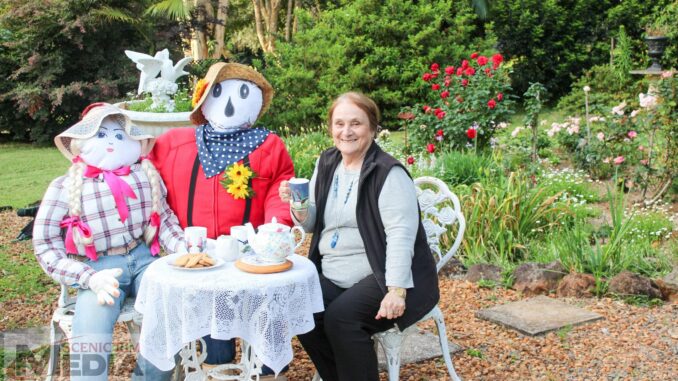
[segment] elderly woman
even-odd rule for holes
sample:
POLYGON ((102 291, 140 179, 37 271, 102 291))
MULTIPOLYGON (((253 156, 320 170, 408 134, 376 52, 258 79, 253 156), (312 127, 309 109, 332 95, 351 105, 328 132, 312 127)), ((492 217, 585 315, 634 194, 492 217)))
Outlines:
MULTIPOLYGON (((398 326, 401 330, 416 322, 435 306, 439 298, 437 274, 420 218, 415 188, 409 174, 400 162, 381 150, 374 140, 378 129, 379 111, 375 103, 363 94, 350 92, 337 97, 329 111, 329 130, 335 146, 321 154, 310 182, 310 201, 300 209, 291 209, 293 220, 307 231, 314 233, 308 256, 318 267, 326 311, 315 315, 315 330, 298 337, 324 381, 378 380, 378 365, 371 335, 398 326)), ((290 201, 290 185, 284 181, 278 189, 282 201, 290 201)))

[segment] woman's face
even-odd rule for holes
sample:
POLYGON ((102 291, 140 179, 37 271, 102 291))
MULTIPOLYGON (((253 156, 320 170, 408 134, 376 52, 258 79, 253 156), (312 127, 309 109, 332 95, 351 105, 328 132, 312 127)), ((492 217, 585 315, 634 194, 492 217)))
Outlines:
POLYGON ((345 159, 356 159, 362 157, 368 150, 373 140, 373 133, 369 125, 369 120, 367 114, 361 109, 353 103, 349 101, 343 101, 336 105, 332 115, 331 126, 331 133, 335 147, 339 150, 345 159))

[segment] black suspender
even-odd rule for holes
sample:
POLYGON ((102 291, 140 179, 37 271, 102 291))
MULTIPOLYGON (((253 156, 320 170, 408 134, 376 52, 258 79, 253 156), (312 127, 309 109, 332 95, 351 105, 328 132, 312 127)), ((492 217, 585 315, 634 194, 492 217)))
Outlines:
POLYGON ((192 215, 193 217, 193 208, 195 192, 196 184, 197 177, 200 163, 199 158, 197 153, 195 158, 191 174, 189 189, 188 197, 187 222, 187 226, 193 226, 192 215))

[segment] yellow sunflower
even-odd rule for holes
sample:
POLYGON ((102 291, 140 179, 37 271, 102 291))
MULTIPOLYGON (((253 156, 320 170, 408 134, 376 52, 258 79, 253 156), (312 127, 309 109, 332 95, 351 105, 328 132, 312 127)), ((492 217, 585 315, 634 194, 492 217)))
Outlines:
POLYGON ((227 174, 230 180, 234 183, 247 185, 248 180, 253 175, 249 168, 241 164, 235 163, 228 169, 227 174))
POLYGON ((191 105, 192 103, 192 107, 195 107, 202 97, 209 83, 209 82, 203 79, 200 79, 197 83, 193 95, 191 105))
POLYGON ((232 182, 234 183, 229 184, 226 191, 232 195, 234 199, 244 199, 248 197, 249 195, 249 187, 245 184, 237 182, 232 182))

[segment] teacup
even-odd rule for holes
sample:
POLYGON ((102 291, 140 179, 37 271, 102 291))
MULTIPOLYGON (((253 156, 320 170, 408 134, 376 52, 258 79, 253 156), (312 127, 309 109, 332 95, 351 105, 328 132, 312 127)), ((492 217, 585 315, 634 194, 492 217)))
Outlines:
POLYGON ((207 228, 198 226, 192 226, 184 228, 184 236, 187 247, 189 253, 199 253, 204 252, 207 248, 207 228))

